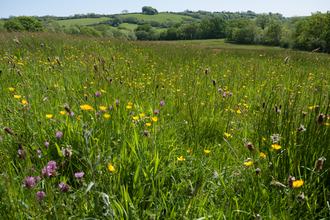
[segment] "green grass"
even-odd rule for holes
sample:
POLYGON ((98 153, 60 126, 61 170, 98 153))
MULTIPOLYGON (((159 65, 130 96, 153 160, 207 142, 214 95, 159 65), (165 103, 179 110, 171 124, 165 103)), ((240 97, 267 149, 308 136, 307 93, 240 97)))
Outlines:
MULTIPOLYGON (((194 45, 183 42, 146 42, 41 33, 2 33, 0 48, 0 167, 0 213, 3 219, 206 219, 257 219, 259 214, 265 219, 326 219, 330 217, 329 210, 330 129, 329 116, 329 55, 277 49, 273 48, 247 49, 228 48, 221 50, 199 45, 200 41, 194 45), (25 181, 26 177, 42 177, 32 188, 25 181), (290 175, 303 182, 294 181, 292 186, 286 182, 290 175), (38 201, 36 195, 44 191, 43 201, 38 201), (75 177, 77 172, 85 172, 81 180, 75 177), (277 140, 271 137, 277 135, 281 138, 277 140), (316 162, 323 163, 322 170, 316 162), (54 171, 46 175, 48 169, 54 171)), ((209 40, 209 46, 225 42, 209 40)))
POLYGON ((103 17, 99 18, 87 18, 75 19, 63 20, 59 20, 58 22, 61 26, 65 26, 68 27, 72 25, 90 25, 104 21, 108 20, 112 20, 110 18, 106 17, 103 17))
POLYGON ((184 18, 192 20, 198 21, 201 19, 196 19, 189 16, 183 15, 174 14, 168 13, 158 13, 160 14, 152 15, 136 14, 132 14, 120 15, 124 17, 135 17, 139 20, 144 19, 142 20, 148 21, 153 20, 161 22, 169 22, 170 20, 175 23, 180 22, 185 20, 181 19, 184 18))
POLYGON ((123 23, 118 26, 120 27, 124 27, 128 29, 133 30, 137 28, 139 26, 136 24, 123 23))

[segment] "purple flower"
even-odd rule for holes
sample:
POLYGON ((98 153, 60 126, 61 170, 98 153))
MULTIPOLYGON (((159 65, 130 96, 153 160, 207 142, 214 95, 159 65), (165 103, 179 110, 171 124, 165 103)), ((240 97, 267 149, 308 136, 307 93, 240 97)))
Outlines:
POLYGON ((99 91, 98 90, 95 94, 96 97, 101 97, 101 92, 99 91))
POLYGON ((164 106, 165 105, 164 101, 162 101, 158 104, 161 106, 164 106))
POLYGON ((154 114, 159 114, 159 110, 155 109, 157 110, 154 110, 154 114))
POLYGON ((281 110, 279 108, 277 111, 277 114, 280 114, 281 112, 281 110))
POLYGON ((42 179, 38 176, 34 179, 36 179, 36 182, 38 182, 42 179))
POLYGON ((68 68, 67 72, 71 71, 69 70, 68 68))
POLYGON ((30 188, 34 188, 35 184, 34 184, 36 180, 34 179, 36 178, 27 176, 24 182, 25 186, 30 189, 30 188))
POLYGON ((41 191, 38 191, 36 194, 36 200, 39 201, 43 201, 43 197, 45 197, 45 192, 41 191))
POLYGON ((26 150, 18 150, 18 158, 22 159, 26 159, 25 158, 27 155, 25 151, 26 150))
POLYGON ((222 92, 224 91, 220 88, 216 91, 221 92, 222 92))
POLYGON ((112 111, 114 110, 114 107, 112 106, 111 105, 109 109, 112 111))
MULTIPOLYGON (((325 99, 327 96, 328 95, 324 95, 325 99)), ((2 140, 0 136, 0 142, 2 140)))
POLYGON ((73 116, 74 116, 74 112, 71 111, 70 115, 73 116))
POLYGON ((226 96, 226 92, 224 92, 223 95, 224 99, 226 96))
POLYGON ((101 116, 101 113, 96 113, 96 116, 99 117, 101 116))
POLYGON ((315 91, 317 91, 316 87, 314 90, 315 91))
POLYGON ((83 177, 84 173, 85 172, 78 172, 80 173, 76 173, 74 174, 77 179, 81 179, 83 177))
POLYGON ((56 164, 56 162, 54 161, 49 161, 48 164, 49 167, 51 167, 51 169, 57 169, 56 164))
POLYGON ((41 152, 41 150, 39 148, 37 151, 37 154, 40 154, 41 152))
POLYGON ((62 181, 59 185, 60 189, 60 191, 66 193, 70 191, 70 187, 66 182, 65 185, 62 181))
POLYGON ((47 148, 49 146, 49 142, 45 142, 44 144, 47 148))
POLYGON ((116 105, 119 106, 119 100, 115 100, 116 105))
POLYGON ((55 138, 60 139, 63 135, 64 134, 60 131, 57 131, 56 134, 55 138))
POLYGON ((0 141, 4 140, 2 139, 4 138, 0 137, 0 141))
POLYGON ((45 166, 42 170, 42 174, 44 177, 45 178, 52 176, 53 171, 51 167, 49 166, 45 166))
POLYGON ((233 92, 232 94, 230 91, 229 96, 233 96, 233 92))

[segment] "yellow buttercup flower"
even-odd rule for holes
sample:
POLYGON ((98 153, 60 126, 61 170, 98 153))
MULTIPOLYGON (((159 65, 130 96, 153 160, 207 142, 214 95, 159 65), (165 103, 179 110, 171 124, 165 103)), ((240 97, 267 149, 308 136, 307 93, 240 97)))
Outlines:
POLYGON ((108 169, 113 172, 114 170, 115 172, 115 168, 109 163, 108 165, 108 169))
POLYGON ((11 91, 14 91, 15 88, 9 87, 10 92, 11 91))
POLYGON ((224 134, 227 138, 232 137, 232 135, 228 133, 224 133, 224 134))
POLYGON ((28 104, 27 100, 23 99, 22 102, 24 105, 28 104))
POLYGON ((158 118, 156 117, 152 117, 152 120, 155 122, 159 121, 158 120, 158 118))
POLYGON ((151 123, 146 123, 146 126, 151 126, 151 123))
POLYGON ((55 83, 54 87, 58 87, 60 85, 56 84, 55 83))
POLYGON ((141 113, 140 116, 141 118, 145 117, 145 114, 141 113))
POLYGON ((177 157, 178 162, 179 161, 184 161, 186 159, 182 157, 184 156, 179 157, 181 158, 177 157))
POLYGON ((66 114, 66 111, 61 111, 59 112, 63 115, 66 114))
POLYGON ((81 105, 80 108, 84 110, 91 110, 92 108, 92 107, 86 104, 85 105, 81 105))
POLYGON ((128 109, 131 109, 133 107, 129 105, 125 107, 128 109))
POLYGON ((265 154, 261 152, 260 155, 261 157, 266 158, 266 155, 265 154))
POLYGON ((132 118, 135 120, 138 120, 139 118, 140 117, 136 116, 132 118))
POLYGON ((298 181, 293 181, 293 187, 296 188, 301 187, 304 183, 304 181, 300 180, 296 180, 298 181))
POLYGON ((134 104, 131 102, 129 102, 128 105, 131 106, 134 104))
POLYGON ((109 114, 105 114, 103 115, 105 118, 109 118, 111 116, 109 114))
POLYGON ((107 92, 106 91, 101 89, 100 91, 103 93, 107 92))
POLYGON ((203 151, 208 154, 212 151, 209 150, 205 150, 203 151))
POLYGON ((77 120, 81 120, 81 116, 82 117, 80 114, 77 118, 77 120))
POLYGON ((14 98, 19 99, 21 98, 21 95, 14 95, 14 98))
POLYGON ((100 106, 100 108, 103 112, 104 111, 108 108, 104 106, 100 106))
POLYGON ((236 113, 241 114, 241 111, 239 110, 237 110, 236 113))
POLYGON ((282 149, 281 148, 281 146, 276 144, 270 146, 276 150, 282 149))
POLYGON ((46 114, 46 118, 52 118, 54 116, 51 114, 46 114))
POLYGON ((254 163, 251 161, 249 162, 244 163, 244 165, 249 166, 254 163))
POLYGON ((188 151, 187 149, 187 153, 190 153, 191 152, 190 148, 188 151))

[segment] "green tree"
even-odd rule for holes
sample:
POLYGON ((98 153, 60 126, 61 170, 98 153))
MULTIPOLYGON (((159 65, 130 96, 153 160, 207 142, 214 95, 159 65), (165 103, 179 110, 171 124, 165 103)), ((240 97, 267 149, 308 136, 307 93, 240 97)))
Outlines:
POLYGON ((209 20, 212 24, 211 29, 211 37, 214 38, 224 38, 226 35, 226 28, 227 24, 225 20, 218 16, 209 20))
POLYGON ((9 20, 4 23, 4 28, 8 31, 24 31, 25 29, 21 23, 17 20, 9 20))
POLYGON ((158 13, 157 9, 153 8, 149 6, 145 6, 142 8, 142 12, 143 14, 152 15, 158 14, 158 13))
POLYGON ((80 29, 81 34, 93 37, 102 37, 102 36, 101 32, 98 31, 91 27, 85 26, 81 28, 80 29))
POLYGON ((44 31, 44 28, 41 22, 40 22, 36 19, 33 17, 23 16, 19 16, 21 17, 15 17, 14 20, 18 21, 24 28, 27 31, 34 31, 32 32, 44 31))
POLYGON ((270 22, 270 16, 265 13, 261 14, 259 14, 256 19, 255 21, 257 25, 258 26, 262 28, 262 29, 266 29, 265 28, 270 22))
POLYGON ((167 28, 166 39, 167 40, 177 40, 178 38, 178 29, 173 27, 172 27, 168 29, 167 28))
POLYGON ((281 23, 280 22, 276 22, 276 23, 271 24, 266 31, 265 36, 265 41, 267 44, 276 45, 280 45, 281 35, 283 27, 281 23))
POLYGON ((251 20, 250 20, 246 18, 240 18, 238 19, 229 20, 227 21, 226 34, 227 38, 229 41, 233 41, 234 40, 233 36, 233 32, 235 28, 241 29, 239 28, 244 28, 248 27, 251 23, 251 20))
POLYGON ((134 30, 137 31, 144 31, 149 32, 149 30, 153 27, 149 24, 143 24, 145 25, 140 25, 134 30))

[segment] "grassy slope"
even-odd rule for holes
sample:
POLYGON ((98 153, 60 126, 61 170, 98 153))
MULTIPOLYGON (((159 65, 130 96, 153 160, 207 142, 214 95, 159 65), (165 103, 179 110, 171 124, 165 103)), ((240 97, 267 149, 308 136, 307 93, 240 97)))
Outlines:
POLYGON ((191 19, 197 21, 201 19, 195 19, 189 16, 177 15, 178 14, 164 13, 160 13, 156 15, 132 14, 122 15, 124 17, 135 17, 140 20, 142 19, 146 21, 155 20, 161 22, 167 22, 171 20, 171 21, 176 22, 180 22, 184 20, 181 18, 191 19))
POLYGON ((62 20, 58 21, 60 25, 64 25, 68 27, 68 26, 77 24, 80 25, 89 25, 97 23, 111 19, 107 17, 102 17, 100 18, 86 18, 76 19, 62 20))

